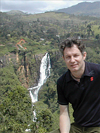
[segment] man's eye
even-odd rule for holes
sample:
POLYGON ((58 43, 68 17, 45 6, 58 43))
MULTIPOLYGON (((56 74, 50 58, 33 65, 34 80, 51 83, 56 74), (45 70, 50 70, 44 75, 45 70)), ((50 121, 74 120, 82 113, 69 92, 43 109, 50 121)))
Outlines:
POLYGON ((74 57, 78 57, 78 55, 74 55, 74 57))
POLYGON ((70 56, 66 56, 66 59, 70 59, 70 56))

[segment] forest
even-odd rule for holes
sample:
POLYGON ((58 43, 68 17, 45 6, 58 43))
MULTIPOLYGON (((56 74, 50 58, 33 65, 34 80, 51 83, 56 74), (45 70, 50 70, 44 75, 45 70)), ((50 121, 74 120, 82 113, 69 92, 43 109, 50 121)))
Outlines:
MULTIPOLYGON (((92 62, 100 64, 100 18, 93 17, 87 16, 78 16, 61 13, 49 12, 38 14, 10 14, 12 15, 6 13, 0 12, 0 133, 48 133, 58 128, 59 128, 59 106, 57 102, 57 97, 56 84, 57 80, 63 73, 67 71, 66 65, 62 59, 62 56, 59 50, 60 43, 65 39, 70 37, 74 37, 78 39, 84 43, 86 47, 87 55, 86 61, 92 62), (32 104, 28 89, 30 87, 34 86, 38 83, 40 63, 42 58, 45 53, 49 53, 50 57, 51 65, 51 72, 50 76, 45 84, 41 88, 38 95, 38 102, 34 103, 34 107, 32 107, 32 104), (37 120, 33 121, 33 113, 34 109, 36 112, 36 119, 37 120), (30 129, 27 132, 26 129, 30 129)), ((74 121, 72 113, 74 112, 70 104, 70 115, 71 123, 74 121)))

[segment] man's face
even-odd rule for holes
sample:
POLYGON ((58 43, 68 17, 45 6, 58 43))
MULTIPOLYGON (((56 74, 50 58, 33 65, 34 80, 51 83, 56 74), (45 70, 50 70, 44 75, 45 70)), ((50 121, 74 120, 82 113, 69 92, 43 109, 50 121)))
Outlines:
POLYGON ((64 53, 64 54, 63 58, 67 66, 67 68, 72 72, 70 73, 79 72, 84 69, 84 61, 86 57, 86 52, 85 52, 82 54, 76 45, 72 45, 74 46, 70 48, 65 48, 64 53))

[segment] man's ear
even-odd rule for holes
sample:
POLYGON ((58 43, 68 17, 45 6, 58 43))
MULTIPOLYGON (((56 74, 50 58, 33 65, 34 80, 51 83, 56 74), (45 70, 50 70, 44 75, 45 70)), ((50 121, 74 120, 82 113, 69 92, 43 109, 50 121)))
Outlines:
POLYGON ((85 51, 83 54, 83 58, 85 61, 87 54, 85 51))

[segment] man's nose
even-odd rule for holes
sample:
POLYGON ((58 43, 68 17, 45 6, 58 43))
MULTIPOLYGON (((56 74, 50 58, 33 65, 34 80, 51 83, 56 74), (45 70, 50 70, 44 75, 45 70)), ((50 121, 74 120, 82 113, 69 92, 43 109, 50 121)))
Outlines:
POLYGON ((73 62, 75 61, 75 58, 72 56, 71 55, 70 61, 73 62))

